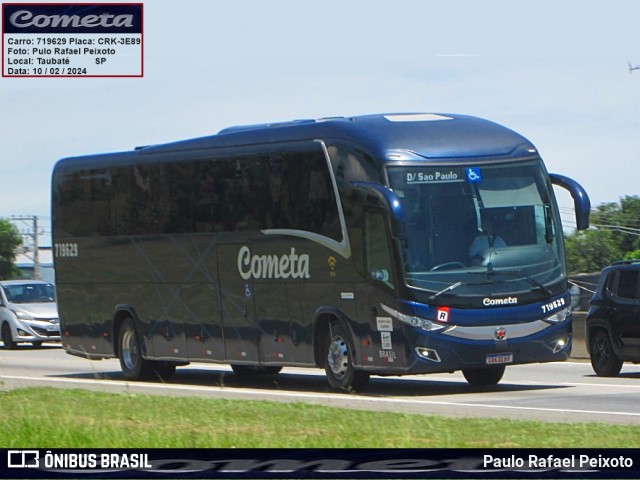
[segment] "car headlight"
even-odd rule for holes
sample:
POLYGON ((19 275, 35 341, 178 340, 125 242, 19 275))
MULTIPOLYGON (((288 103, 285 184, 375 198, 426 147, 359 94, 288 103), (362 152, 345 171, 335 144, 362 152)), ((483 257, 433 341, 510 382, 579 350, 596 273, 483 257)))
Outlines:
POLYGON ((560 323, 566 320, 570 317, 571 313, 571 309, 569 306, 568 308, 562 309, 556 312, 552 315, 543 319, 543 320, 548 322, 551 323, 560 323))
POLYGON ((27 312, 19 309, 12 309, 12 311, 16 316, 18 319, 25 320, 33 320, 33 316, 27 312))

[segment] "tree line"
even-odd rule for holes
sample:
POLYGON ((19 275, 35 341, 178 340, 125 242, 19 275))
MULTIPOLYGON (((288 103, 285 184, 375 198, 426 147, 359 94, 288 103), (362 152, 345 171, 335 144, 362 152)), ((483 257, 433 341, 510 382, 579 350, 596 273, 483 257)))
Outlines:
POLYGON ((618 202, 603 203, 591 211, 591 229, 584 231, 576 231, 566 236, 565 241, 565 247, 567 266, 570 274, 597 272, 614 261, 640 259, 640 196, 625 196, 618 202))

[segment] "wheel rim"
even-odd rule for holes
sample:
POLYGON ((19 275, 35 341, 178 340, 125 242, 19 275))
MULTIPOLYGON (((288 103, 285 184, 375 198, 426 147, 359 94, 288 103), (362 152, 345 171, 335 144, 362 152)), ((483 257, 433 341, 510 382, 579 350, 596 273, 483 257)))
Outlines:
POLYGON ((122 360, 127 369, 134 369, 136 365, 138 356, 138 348, 134 332, 131 330, 126 330, 123 335, 121 348, 122 350, 122 360))
POLYGON ((606 368, 610 364, 611 360, 611 352, 608 340, 605 336, 600 334, 596 337, 595 342, 595 358, 597 366, 602 369, 606 368))
POLYGON ((341 378, 347 373, 349 357, 348 354, 348 350, 346 342, 342 337, 336 336, 329 346, 328 357, 328 363, 332 372, 336 378, 341 378))

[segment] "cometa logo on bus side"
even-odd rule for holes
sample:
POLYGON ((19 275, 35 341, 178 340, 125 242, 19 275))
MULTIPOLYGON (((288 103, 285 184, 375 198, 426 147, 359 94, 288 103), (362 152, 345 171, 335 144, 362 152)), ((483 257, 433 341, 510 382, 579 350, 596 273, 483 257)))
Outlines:
POLYGON ((247 281, 251 278, 258 279, 286 279, 290 278, 295 279, 303 279, 310 278, 309 264, 310 258, 308 254, 297 255, 294 247, 291 248, 289 254, 280 256, 276 255, 252 255, 249 247, 244 246, 240 248, 237 259, 238 270, 241 277, 247 281))

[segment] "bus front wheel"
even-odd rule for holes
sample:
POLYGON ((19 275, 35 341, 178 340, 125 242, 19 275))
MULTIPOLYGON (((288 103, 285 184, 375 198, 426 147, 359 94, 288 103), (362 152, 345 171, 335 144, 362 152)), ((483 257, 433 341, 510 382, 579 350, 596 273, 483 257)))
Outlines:
POLYGON ((332 322, 329 329, 329 333, 326 351, 327 355, 325 366, 326 377, 331 388, 337 390, 350 391, 361 391, 365 389, 369 380, 369 373, 355 369, 352 361, 353 353, 349 347, 348 334, 343 326, 337 322, 332 322))
POLYGON ((481 368, 463 369, 462 372, 468 383, 473 386, 492 386, 498 384, 504 374, 506 367, 504 365, 493 367, 481 368))

